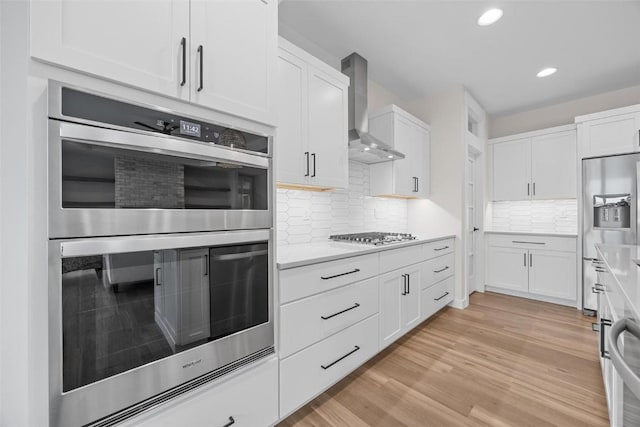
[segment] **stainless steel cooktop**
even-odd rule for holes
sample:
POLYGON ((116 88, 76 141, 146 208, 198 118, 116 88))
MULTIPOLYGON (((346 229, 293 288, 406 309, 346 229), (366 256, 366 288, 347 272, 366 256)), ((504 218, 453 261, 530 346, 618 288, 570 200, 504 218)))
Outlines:
POLYGON ((375 245, 383 245, 414 240, 417 238, 411 234, 403 233, 377 232, 366 232, 364 233, 359 233, 336 235, 329 236, 329 239, 334 241, 355 243, 375 245))

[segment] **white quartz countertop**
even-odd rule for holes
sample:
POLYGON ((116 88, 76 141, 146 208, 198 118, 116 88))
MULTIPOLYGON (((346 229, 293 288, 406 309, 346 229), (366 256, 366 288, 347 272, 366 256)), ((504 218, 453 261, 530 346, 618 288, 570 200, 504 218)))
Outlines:
POLYGON ((543 232, 521 231, 505 231, 485 230, 485 234, 492 234, 515 235, 522 235, 541 236, 564 237, 577 237, 577 233, 548 232, 543 232))
POLYGON ((415 240, 378 246, 355 243, 346 243, 329 241, 303 244, 285 245, 277 247, 277 267, 281 270, 340 259, 400 248, 414 245, 418 245, 435 241, 447 239, 456 237, 454 234, 442 235, 420 236, 415 240))
POLYGON ((615 282, 619 287, 620 294, 624 297, 624 302, 627 310, 631 310, 636 319, 640 319, 640 269, 633 260, 640 260, 640 246, 628 245, 611 245, 597 244, 596 247, 598 254, 607 266, 608 270, 612 273, 615 282))

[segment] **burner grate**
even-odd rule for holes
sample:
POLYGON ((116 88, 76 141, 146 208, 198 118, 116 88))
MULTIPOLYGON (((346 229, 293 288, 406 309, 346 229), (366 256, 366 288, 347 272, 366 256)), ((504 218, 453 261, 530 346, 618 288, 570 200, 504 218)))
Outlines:
POLYGON ((376 245, 381 245, 415 240, 417 238, 411 234, 405 233, 377 232, 365 232, 363 233, 358 233, 335 235, 329 236, 329 239, 334 241, 376 245))

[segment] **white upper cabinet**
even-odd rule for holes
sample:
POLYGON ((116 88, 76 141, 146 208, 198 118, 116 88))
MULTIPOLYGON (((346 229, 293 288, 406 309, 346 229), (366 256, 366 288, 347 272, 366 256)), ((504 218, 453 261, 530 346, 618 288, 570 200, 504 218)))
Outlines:
POLYGON ((277 2, 273 0, 160 0, 138 1, 110 0, 81 1, 73 0, 31 0, 31 55, 37 59, 139 88, 188 101, 262 123, 274 124, 273 88, 277 50, 277 2))
POLYGON ((425 198, 429 196, 430 184, 429 180, 430 148, 430 127, 415 117, 394 105, 389 106, 369 115, 369 133, 404 154, 406 158, 370 165, 371 176, 370 189, 372 196, 392 195, 415 198, 425 198))
POLYGON ((191 0, 191 19, 192 95, 192 100, 199 104, 265 123, 274 123, 275 113, 271 93, 275 83, 277 47, 277 0, 191 0))
POLYGON ((601 156, 636 152, 640 151, 640 105, 639 105, 575 118, 578 124, 581 158, 596 157, 601 156))
POLYGON ((275 151, 276 159, 276 182, 283 184, 311 186, 325 188, 348 188, 348 112, 347 108, 349 79, 339 71, 334 69, 281 38, 278 60, 277 106, 278 116, 278 134, 275 151))
POLYGON ((491 201, 510 201, 538 199, 569 199, 577 197, 577 167, 576 132, 571 125, 492 140, 490 148, 490 166, 488 170, 492 192, 491 201))

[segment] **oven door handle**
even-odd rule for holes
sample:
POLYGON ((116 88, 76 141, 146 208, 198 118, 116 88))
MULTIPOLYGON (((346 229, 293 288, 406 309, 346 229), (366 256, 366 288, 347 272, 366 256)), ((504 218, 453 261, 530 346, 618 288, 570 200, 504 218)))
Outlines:
POLYGON ((211 256, 211 261, 229 261, 249 258, 253 257, 267 255, 269 250, 257 250, 259 251, 246 252, 231 254, 227 254, 211 256))
POLYGON ((265 169, 269 168, 269 158, 262 156, 243 152, 215 145, 180 139, 166 135, 154 134, 149 136, 148 132, 140 133, 101 128, 65 122, 58 123, 60 139, 87 144, 152 153, 213 162, 219 162, 250 166, 265 169))

